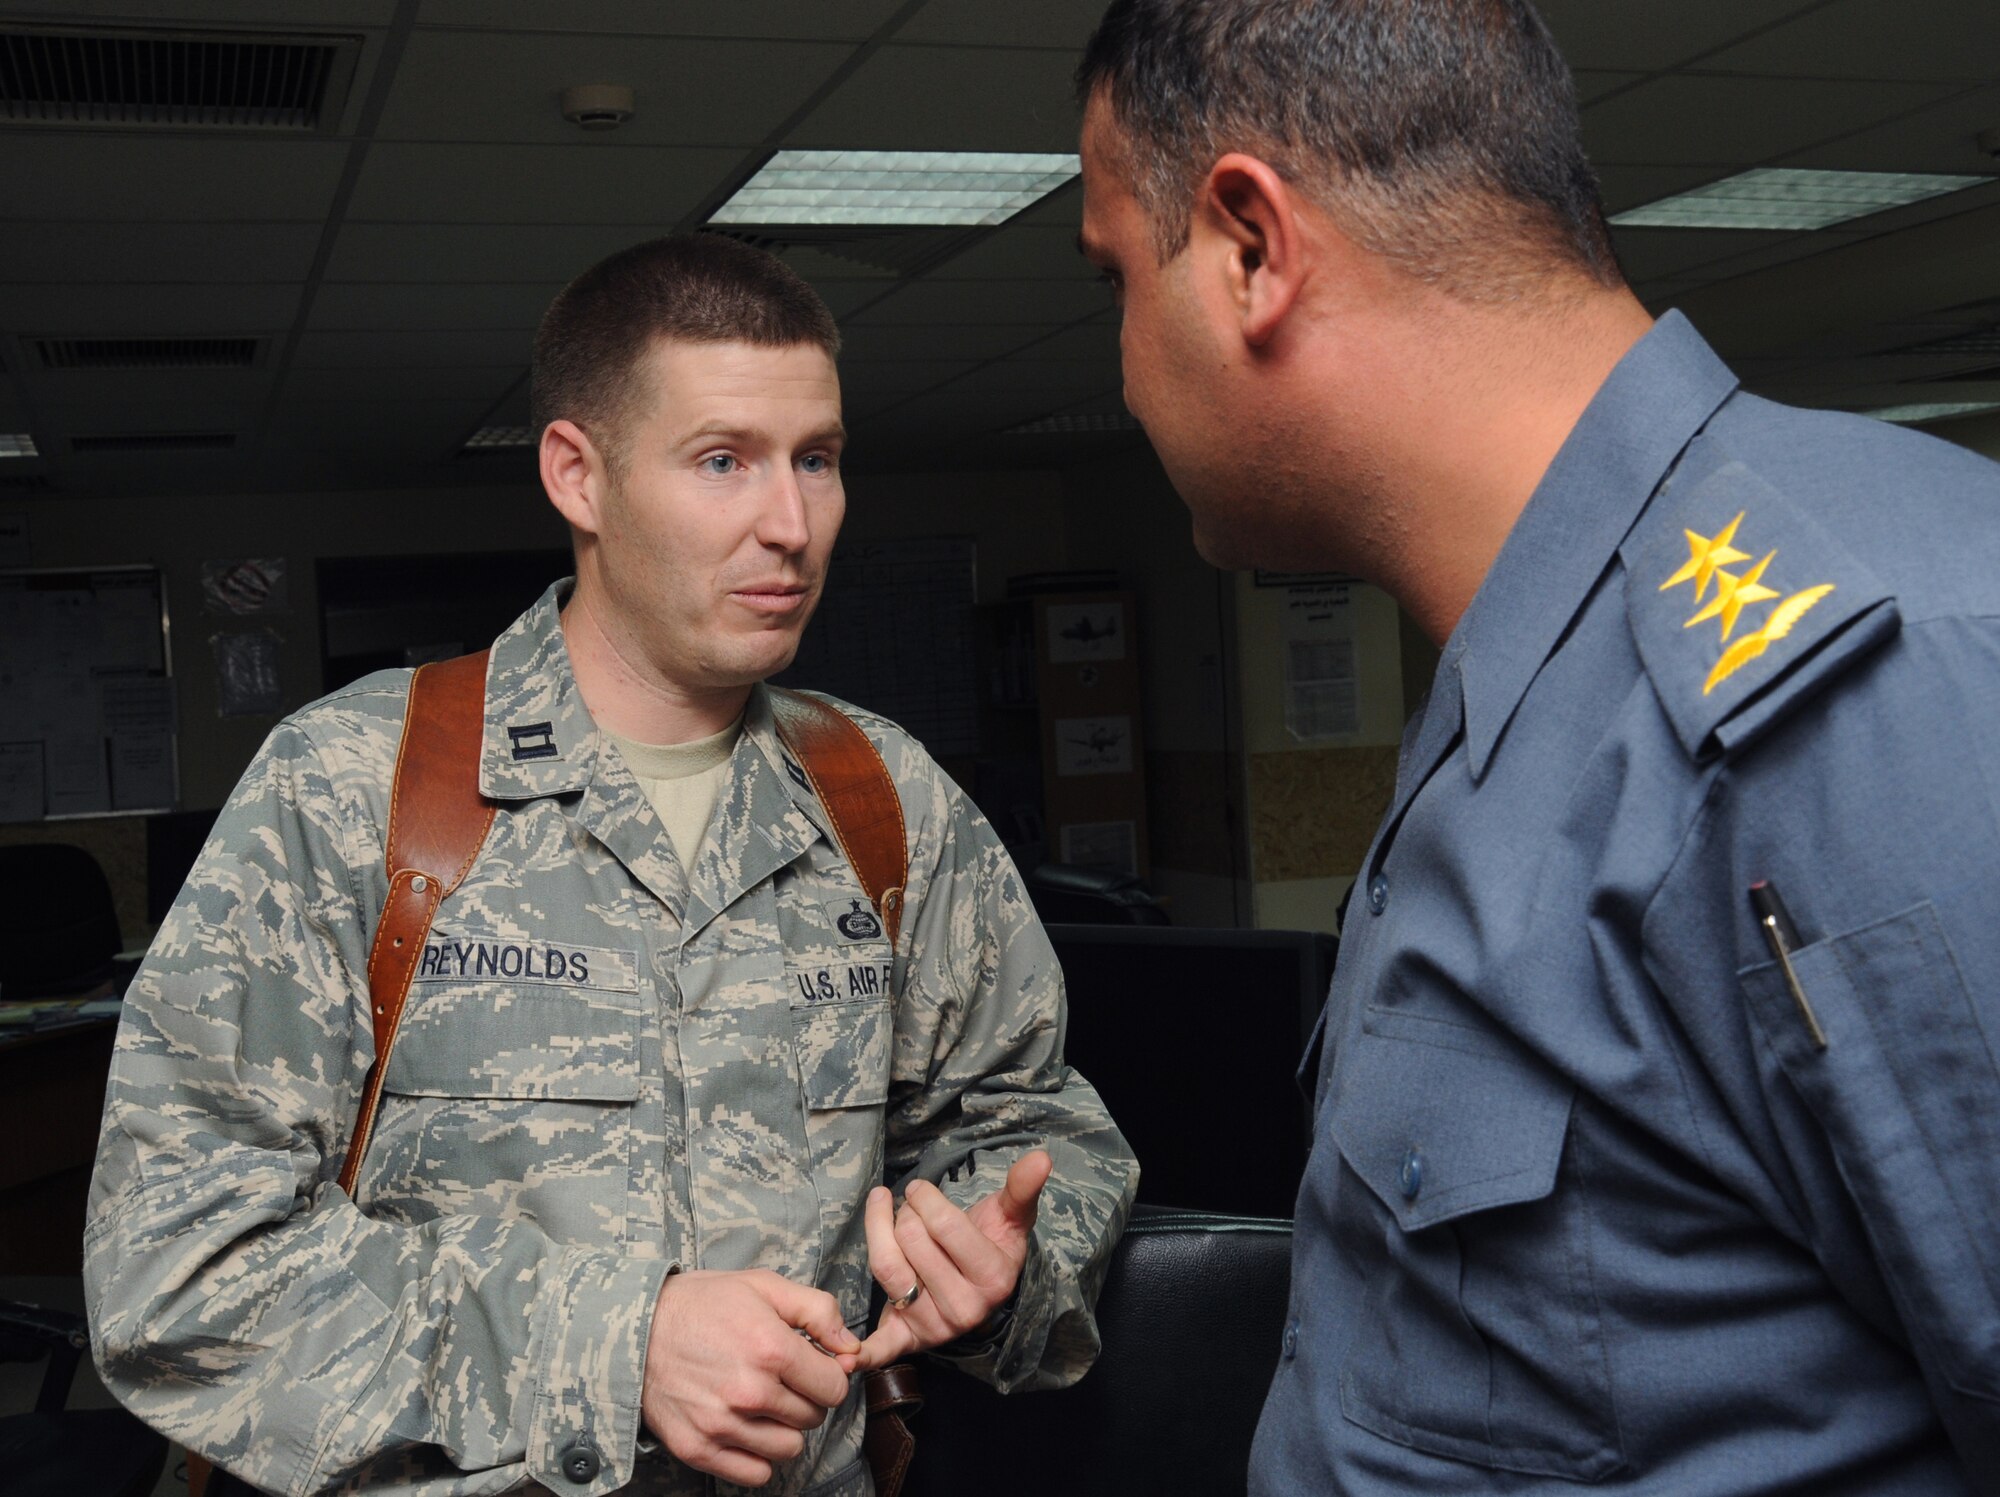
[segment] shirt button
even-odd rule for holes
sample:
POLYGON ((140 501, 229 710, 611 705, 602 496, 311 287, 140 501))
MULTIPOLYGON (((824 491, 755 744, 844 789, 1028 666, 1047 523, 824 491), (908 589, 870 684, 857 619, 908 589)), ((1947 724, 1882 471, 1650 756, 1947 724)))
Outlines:
POLYGON ((1373 914, 1380 915, 1386 907, 1389 895, 1389 882, 1385 874, 1377 873, 1370 881, 1367 892, 1369 906, 1373 914))
POLYGON ((580 1485, 585 1485, 593 1481, 599 1474, 601 1467, 600 1457, 589 1445, 579 1442, 565 1449, 559 1457, 560 1468, 570 1482, 580 1485))
POLYGON ((1413 1147, 1406 1154, 1398 1174, 1398 1182, 1405 1199, 1414 1201, 1421 1191, 1423 1179, 1423 1159, 1420 1151, 1413 1147))
POLYGON ((1298 1321, 1295 1317, 1287 1326, 1282 1336, 1282 1352, 1285 1359, 1292 1359, 1296 1356, 1298 1340, 1298 1321))

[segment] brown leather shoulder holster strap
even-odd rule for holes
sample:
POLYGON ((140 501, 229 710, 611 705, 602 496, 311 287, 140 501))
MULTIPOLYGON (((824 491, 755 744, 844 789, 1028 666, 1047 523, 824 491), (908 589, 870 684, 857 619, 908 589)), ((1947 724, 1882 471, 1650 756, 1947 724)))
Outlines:
POLYGON ((882 756, 859 726, 843 712, 817 699, 784 689, 769 688, 768 697, 779 736, 799 764, 832 825, 835 838, 884 923, 893 955, 898 941, 908 867, 906 831, 900 797, 882 756))
POLYGON ((385 847, 388 894, 373 940, 368 967, 374 1056, 338 1183, 352 1197, 369 1140, 411 980, 439 906, 468 873, 494 821, 495 805, 479 792, 479 769, 484 731, 487 651, 420 667, 412 679, 392 791, 385 847))
MULTIPOLYGON (((860 884, 881 916, 893 955, 897 951, 908 871, 906 826, 896 785, 874 743, 845 713, 813 697, 773 688, 768 695, 779 736, 807 777, 860 884)), ((898 1497, 914 1455, 915 1442, 907 1421, 923 1407, 917 1370, 907 1363, 871 1371, 864 1379, 867 1414, 864 1448, 878 1497, 898 1497)))

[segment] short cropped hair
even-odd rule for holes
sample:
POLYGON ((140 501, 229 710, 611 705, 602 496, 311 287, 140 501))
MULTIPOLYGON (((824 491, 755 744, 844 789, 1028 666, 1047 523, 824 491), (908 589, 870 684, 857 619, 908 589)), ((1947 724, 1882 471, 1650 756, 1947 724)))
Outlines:
POLYGON ((1530 0, 1114 0, 1090 41, 1075 78, 1081 102, 1102 95, 1121 138, 1118 148, 1164 264, 1186 247, 1195 192, 1214 161, 1236 149, 1261 157, 1361 244, 1424 278, 1480 300, 1509 295, 1563 263, 1608 286, 1622 281, 1604 219, 1596 178, 1584 155, 1572 75, 1530 0))
POLYGON ((534 342, 531 375, 531 415, 537 432, 556 419, 571 419, 593 438, 616 477, 622 473, 626 435, 646 392, 641 360, 657 339, 700 343, 743 342, 775 348, 812 343, 836 359, 841 345, 837 324, 822 298, 804 279, 767 252, 721 234, 700 233, 655 239, 621 250, 583 272, 556 297, 541 321, 534 342))

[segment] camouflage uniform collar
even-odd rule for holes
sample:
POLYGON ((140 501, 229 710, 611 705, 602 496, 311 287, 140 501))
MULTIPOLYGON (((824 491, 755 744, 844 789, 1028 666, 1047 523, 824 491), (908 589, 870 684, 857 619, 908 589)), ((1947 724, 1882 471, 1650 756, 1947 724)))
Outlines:
POLYGON ((592 780, 599 743, 596 726, 578 690, 561 628, 560 607, 574 582, 566 577, 549 588, 537 602, 494 641, 487 669, 486 718, 480 777, 481 792, 494 800, 519 800, 583 790, 592 780))

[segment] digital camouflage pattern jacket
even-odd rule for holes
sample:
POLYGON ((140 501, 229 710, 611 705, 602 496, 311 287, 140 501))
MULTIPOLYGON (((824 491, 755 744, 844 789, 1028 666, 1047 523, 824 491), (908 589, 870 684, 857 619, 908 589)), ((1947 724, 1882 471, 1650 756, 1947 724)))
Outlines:
MULTIPOLYGON (((996 1188, 1014 1157, 1039 1144, 1056 1160, 1007 1334, 962 1364, 1003 1390, 1060 1386, 1083 1375, 1098 1346, 1091 1305, 1135 1189, 1137 1165, 1092 1088, 1064 1065, 1062 976, 1013 866, 989 826, 915 741, 887 721, 856 711, 900 787, 911 855, 902 952, 893 955, 808 786, 778 745, 762 688, 754 693, 708 838, 686 872, 634 777, 597 732, 574 683, 553 588, 494 644, 480 782, 500 810, 478 862, 441 909, 416 972, 355 1202, 335 1185, 373 1047, 365 965, 385 889, 382 841, 409 673, 378 673, 283 721, 242 778, 129 993, 107 1098, 85 1247, 94 1354, 108 1387, 145 1420, 262 1488, 287 1494, 354 1489, 471 1495, 545 1486, 563 1494, 708 1492, 712 1482, 655 1448, 640 1424, 641 1375, 652 1309, 670 1267, 767 1268, 833 1292, 862 1334, 870 1301, 861 1205, 872 1183, 930 1178, 963 1206, 996 1188)), ((767 1492, 867 1494, 859 1384, 767 1492)))

